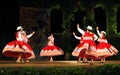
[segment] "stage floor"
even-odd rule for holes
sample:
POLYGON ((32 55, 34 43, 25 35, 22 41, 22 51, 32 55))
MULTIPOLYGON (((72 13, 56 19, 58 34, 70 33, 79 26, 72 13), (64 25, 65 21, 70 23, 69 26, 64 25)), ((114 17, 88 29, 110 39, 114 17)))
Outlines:
POLYGON ((66 61, 62 60, 57 60, 59 61, 56 60, 50 63, 49 61, 42 61, 38 60, 40 61, 36 60, 33 60, 28 63, 23 63, 19 64, 14 61, 0 61, 0 67, 28 67, 26 66, 31 67, 57 67, 55 66, 60 67, 92 67, 101 66, 107 64, 116 64, 114 65, 120 64, 120 60, 115 60, 107 61, 104 63, 99 62, 101 61, 94 61, 94 64, 92 65, 90 65, 90 61, 87 62, 89 63, 78 62, 75 60, 66 61))

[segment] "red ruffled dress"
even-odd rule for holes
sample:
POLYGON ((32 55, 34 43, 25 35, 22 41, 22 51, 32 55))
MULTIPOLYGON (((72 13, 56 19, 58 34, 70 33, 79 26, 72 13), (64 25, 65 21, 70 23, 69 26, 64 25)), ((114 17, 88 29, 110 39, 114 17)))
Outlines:
POLYGON ((94 34, 89 32, 85 32, 83 40, 84 40, 83 45, 87 51, 86 50, 86 54, 87 58, 91 57, 96 58, 96 45, 94 41, 94 34))
POLYGON ((107 42, 107 40, 103 34, 102 37, 98 39, 99 43, 97 46, 97 55, 98 59, 100 56, 104 56, 105 58, 111 56, 112 56, 118 53, 118 50, 113 46, 107 42))
POLYGON ((83 58, 88 58, 93 57, 93 59, 96 59, 96 45, 93 39, 94 38, 94 34, 89 32, 85 32, 81 39, 81 40, 80 44, 76 47, 72 53, 73 56, 75 56, 83 58))
MULTIPOLYGON (((84 57, 84 52, 83 41, 83 37, 80 37, 79 40, 80 40, 80 44, 78 44, 75 48, 72 53, 72 56, 79 57, 84 57)), ((76 37, 76 39, 77 39, 77 38, 76 37)))
POLYGON ((12 41, 7 44, 6 45, 3 50, 2 53, 4 55, 10 57, 18 58, 18 57, 22 52, 22 58, 25 58, 30 59, 35 58, 34 52, 33 51, 29 44, 26 42, 28 42, 28 38, 30 37, 33 35, 31 34, 30 33, 29 37, 26 37, 28 36, 24 35, 24 31, 22 32, 17 32, 16 35, 16 40, 12 41))
POLYGON ((54 45, 54 37, 53 36, 49 36, 48 38, 49 40, 47 46, 44 47, 40 52, 40 56, 57 56, 65 54, 64 53, 62 49, 57 46, 54 45))

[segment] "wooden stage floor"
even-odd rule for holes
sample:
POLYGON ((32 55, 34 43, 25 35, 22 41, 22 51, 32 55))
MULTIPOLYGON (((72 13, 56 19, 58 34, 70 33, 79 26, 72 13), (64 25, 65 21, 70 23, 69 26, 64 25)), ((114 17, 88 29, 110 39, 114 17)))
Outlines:
POLYGON ((114 65, 120 64, 120 60, 113 60, 107 61, 104 63, 99 62, 101 61, 94 61, 94 64, 92 65, 91 66, 89 62, 91 61, 88 61, 88 63, 78 62, 75 60, 63 61, 65 60, 57 60, 59 61, 56 60, 51 63, 48 61, 42 61, 38 60, 40 61, 36 60, 33 60, 28 63, 23 63, 19 64, 14 61, 0 61, 0 67, 57 67, 55 66, 60 67, 89 67, 93 66, 91 67, 101 66, 107 64, 116 64, 114 65))

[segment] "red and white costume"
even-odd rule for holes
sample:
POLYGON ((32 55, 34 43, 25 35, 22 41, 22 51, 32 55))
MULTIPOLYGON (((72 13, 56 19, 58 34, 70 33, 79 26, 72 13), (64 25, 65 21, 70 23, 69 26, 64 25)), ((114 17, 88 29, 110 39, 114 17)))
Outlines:
POLYGON ((42 50, 41 49, 40 56, 57 56, 65 54, 64 53, 62 49, 54 45, 54 39, 53 35, 52 35, 48 37, 49 40, 47 46, 45 46, 42 50))
POLYGON ((35 57, 34 53, 32 49, 28 43, 28 37, 29 39, 32 35, 33 34, 26 35, 25 31, 21 31, 23 32, 19 31, 17 32, 16 33, 16 40, 9 42, 4 48, 2 52, 2 54, 9 57, 13 57, 18 58, 19 54, 23 53, 22 54, 22 58, 25 58, 30 59, 35 58, 35 57))
POLYGON ((81 33, 83 38, 82 41, 81 47, 79 47, 80 50, 78 51, 82 52, 78 55, 82 57, 84 56, 84 58, 88 58, 93 57, 93 59, 96 55, 96 45, 94 41, 97 40, 98 37, 93 33, 91 32, 84 31, 80 28, 77 28, 80 33, 81 33), (86 50, 84 54, 83 53, 84 50, 86 50))
MULTIPOLYGON (((110 44, 108 42, 105 36, 105 35, 100 33, 98 29, 97 31, 97 32, 99 36, 99 40, 98 38, 99 44, 97 46, 97 57, 104 56, 105 58, 109 56, 111 56, 118 53, 118 50, 110 44)), ((101 32, 103 32, 102 30, 101 32)))
POLYGON ((75 48, 72 53, 72 56, 78 57, 83 57, 83 51, 84 53, 83 48, 84 50, 83 43, 83 37, 79 37, 75 35, 74 36, 75 38, 79 40, 80 40, 80 42, 75 48), (82 56, 81 55, 82 52, 82 56))

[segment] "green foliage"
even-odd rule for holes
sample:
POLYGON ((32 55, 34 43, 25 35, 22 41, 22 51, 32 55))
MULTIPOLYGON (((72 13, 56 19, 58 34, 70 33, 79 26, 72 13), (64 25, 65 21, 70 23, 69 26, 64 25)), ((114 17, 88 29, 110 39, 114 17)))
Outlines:
POLYGON ((7 68, 0 68, 0 75, 105 75, 103 74, 108 75, 119 75, 120 73, 120 65, 110 65, 106 64, 106 65, 95 67, 80 67, 82 66, 76 67, 23 67, 9 68, 11 67, 7 68))
POLYGON ((95 70, 94 75, 119 75, 119 71, 120 65, 116 66, 118 65, 110 65, 106 64, 106 65, 103 66, 105 67, 96 67, 95 70))
POLYGON ((49 11, 50 9, 49 14, 51 10, 54 9, 61 9, 63 12, 63 22, 62 26, 65 30, 67 27, 68 26, 72 26, 67 24, 69 23, 67 22, 71 22, 69 21, 74 20, 74 16, 73 12, 75 12, 79 9, 77 8, 81 8, 83 10, 87 11, 86 15, 87 15, 84 19, 84 25, 93 25, 95 24, 94 17, 94 12, 93 14, 94 8, 99 7, 103 7, 106 12, 107 17, 106 22, 106 28, 107 26, 106 31, 108 36, 111 37, 116 36, 120 36, 120 33, 117 33, 117 29, 115 28, 117 28, 116 17, 117 8, 120 7, 120 1, 118 0, 69 0, 71 1, 63 0, 51 0, 53 1, 49 0, 35 0, 37 1, 29 0, 31 1, 18 0, 17 3, 22 6, 22 5, 25 6, 31 6, 36 7, 34 6, 43 7, 45 8, 44 4, 45 5, 46 5, 46 7, 49 11), (115 35, 111 35, 111 33, 113 34, 115 35), (44 3, 47 3, 47 6, 46 4, 44 3))

